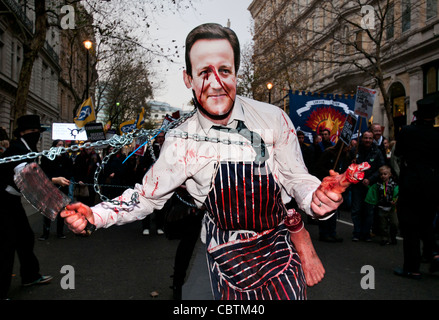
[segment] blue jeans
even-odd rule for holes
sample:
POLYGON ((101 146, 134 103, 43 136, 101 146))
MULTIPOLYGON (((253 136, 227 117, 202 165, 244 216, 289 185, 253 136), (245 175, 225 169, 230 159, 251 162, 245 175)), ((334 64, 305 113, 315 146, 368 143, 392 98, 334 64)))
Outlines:
POLYGON ((353 233, 353 237, 364 240, 370 238, 370 231, 372 226, 373 220, 373 205, 368 204, 364 201, 367 193, 368 189, 360 183, 360 184, 352 186, 352 199, 351 216, 354 227, 353 233))

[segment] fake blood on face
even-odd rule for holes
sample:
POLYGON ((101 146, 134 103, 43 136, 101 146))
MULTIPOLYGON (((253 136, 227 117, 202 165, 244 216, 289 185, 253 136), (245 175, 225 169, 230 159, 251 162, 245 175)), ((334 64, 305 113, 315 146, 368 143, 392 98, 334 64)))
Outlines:
POLYGON ((211 73, 213 73, 215 77, 215 79, 220 85, 226 94, 230 99, 233 103, 234 101, 234 100, 230 95, 223 82, 220 78, 214 66, 210 65, 209 64, 207 72, 204 77, 203 80, 203 82, 200 94, 198 98, 198 101, 202 107, 204 107, 201 103, 202 93, 203 95, 205 82, 209 77, 211 73))

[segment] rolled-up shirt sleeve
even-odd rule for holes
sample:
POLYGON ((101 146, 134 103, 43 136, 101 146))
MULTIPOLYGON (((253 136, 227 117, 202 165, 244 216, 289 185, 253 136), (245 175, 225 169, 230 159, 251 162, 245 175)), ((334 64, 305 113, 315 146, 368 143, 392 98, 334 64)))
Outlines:
POLYGON ((315 217, 314 213, 311 209, 312 194, 317 189, 321 182, 318 178, 309 173, 304 163, 299 143, 297 137, 296 130, 289 117, 281 109, 278 122, 280 126, 278 131, 274 148, 275 155, 275 159, 279 172, 279 182, 285 190, 290 196, 294 197, 300 209, 304 210, 309 215, 315 217))

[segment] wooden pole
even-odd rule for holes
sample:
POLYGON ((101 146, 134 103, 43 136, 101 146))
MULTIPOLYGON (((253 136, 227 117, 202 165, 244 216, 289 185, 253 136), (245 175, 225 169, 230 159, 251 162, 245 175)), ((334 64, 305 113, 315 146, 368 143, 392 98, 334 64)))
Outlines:
POLYGON ((340 157, 342 151, 344 147, 344 143, 343 141, 340 145, 340 147, 335 163, 333 168, 334 172, 336 168, 340 157))
POLYGON ((354 159, 355 163, 357 163, 357 157, 358 151, 360 144, 360 137, 362 122, 362 117, 358 117, 360 118, 360 120, 358 132, 357 143, 354 159))

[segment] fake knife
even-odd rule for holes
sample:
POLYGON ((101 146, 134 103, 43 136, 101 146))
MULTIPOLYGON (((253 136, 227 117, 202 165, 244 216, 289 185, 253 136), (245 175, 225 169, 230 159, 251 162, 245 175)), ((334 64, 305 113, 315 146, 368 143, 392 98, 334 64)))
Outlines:
MULTIPOLYGON (((15 183, 20 190, 25 199, 43 215, 53 221, 55 220, 57 216, 66 206, 72 202, 70 198, 58 189, 50 180, 38 164, 34 162, 28 164, 20 171, 14 175, 14 179, 15 183)), ((85 231, 87 235, 91 235, 97 228, 87 220, 87 224, 85 231)))

